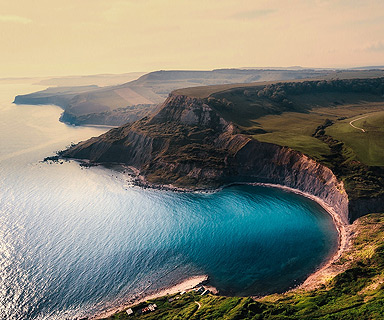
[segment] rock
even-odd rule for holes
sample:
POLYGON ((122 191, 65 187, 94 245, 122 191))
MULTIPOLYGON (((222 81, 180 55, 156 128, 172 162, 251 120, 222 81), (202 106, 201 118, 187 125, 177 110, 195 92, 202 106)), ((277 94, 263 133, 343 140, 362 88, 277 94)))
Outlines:
POLYGON ((78 144, 63 152, 61 156, 78 159, 87 159, 94 163, 120 163, 137 168, 147 181, 156 184, 171 185, 190 189, 213 188, 235 182, 261 182, 278 184, 299 190, 317 196, 337 212, 344 223, 351 222, 363 213, 373 212, 384 206, 384 199, 354 201, 350 202, 342 182, 338 180, 331 170, 308 157, 289 148, 257 141, 241 134, 239 129, 233 124, 225 120, 203 100, 186 96, 171 94, 156 114, 142 119, 134 123, 115 128, 100 136, 78 144))

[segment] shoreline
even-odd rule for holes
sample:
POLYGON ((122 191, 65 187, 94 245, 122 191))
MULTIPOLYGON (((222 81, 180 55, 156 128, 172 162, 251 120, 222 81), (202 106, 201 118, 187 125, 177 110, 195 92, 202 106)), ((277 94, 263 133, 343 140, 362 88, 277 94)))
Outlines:
POLYGON ((187 292, 198 286, 203 285, 212 291, 217 291, 217 289, 209 285, 204 285, 208 280, 208 275, 202 275, 200 276, 194 276, 186 279, 174 285, 165 288, 159 289, 140 298, 133 299, 126 303, 120 305, 116 307, 112 307, 100 313, 88 317, 89 320, 99 320, 113 315, 116 313, 121 312, 133 306, 146 301, 153 299, 159 298, 167 295, 171 295, 176 294, 180 292, 186 291, 187 292))
POLYGON ((331 217, 334 225, 338 234, 338 244, 336 250, 329 255, 318 267, 314 272, 308 275, 306 279, 302 283, 288 291, 289 292, 297 290, 312 290, 326 282, 329 278, 334 276, 341 271, 339 266, 339 268, 333 266, 335 262, 339 259, 344 252, 348 250, 350 246, 351 234, 350 230, 351 226, 344 223, 337 212, 331 207, 325 203, 325 201, 318 197, 293 188, 277 184, 263 183, 251 183, 251 185, 256 185, 281 189, 298 194, 318 203, 331 217))
POLYGON ((124 167, 132 172, 132 183, 137 187, 176 192, 198 192, 211 193, 218 192, 228 187, 236 185, 249 185, 276 188, 297 194, 307 198, 319 204, 331 217, 334 225, 338 234, 338 242, 337 247, 318 267, 315 271, 307 276, 304 282, 289 290, 288 292, 296 290, 311 290, 323 284, 329 279, 342 271, 342 267, 333 265, 350 246, 351 234, 351 226, 343 221, 338 213, 322 199, 309 193, 304 192, 300 190, 278 184, 254 182, 234 182, 215 188, 198 188, 194 189, 190 188, 184 188, 176 187, 171 184, 165 185, 157 185, 146 181, 145 177, 140 174, 140 170, 133 167, 124 167))
MULTIPOLYGON (((331 277, 342 271, 339 266, 334 266, 334 264, 349 247, 351 237, 350 226, 343 222, 338 213, 322 199, 311 194, 289 187, 277 184, 268 183, 236 182, 224 185, 217 188, 195 189, 181 188, 170 185, 158 185, 150 183, 141 175, 139 170, 133 167, 120 166, 123 170, 119 171, 125 176, 129 176, 129 180, 134 186, 158 190, 178 192, 204 192, 209 193, 218 192, 223 189, 234 185, 249 185, 276 188, 297 194, 305 197, 319 204, 331 217, 334 225, 338 234, 338 239, 337 248, 329 254, 329 255, 318 267, 315 271, 307 276, 304 282, 286 292, 292 292, 298 290, 311 290, 325 283, 331 277)), ((88 319, 96 320, 111 316, 116 313, 143 302, 171 294, 175 294, 184 291, 190 291, 195 287, 209 281, 207 275, 188 278, 182 282, 172 286, 162 289, 138 299, 92 316, 88 319)), ((208 283, 209 290, 218 292, 216 288, 211 287, 208 283)))

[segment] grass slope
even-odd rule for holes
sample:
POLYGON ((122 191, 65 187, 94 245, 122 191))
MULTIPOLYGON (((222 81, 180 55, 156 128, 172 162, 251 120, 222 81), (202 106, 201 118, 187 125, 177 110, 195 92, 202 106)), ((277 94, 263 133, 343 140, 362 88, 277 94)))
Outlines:
POLYGON ((326 133, 345 143, 350 148, 354 151, 358 160, 372 166, 384 166, 384 111, 377 112, 372 112, 340 121, 326 129, 326 133), (363 128, 365 132, 362 131, 355 128, 350 125, 350 121, 354 121, 354 118, 361 119, 353 122, 353 125, 359 128, 363 128))
POLYGON ((156 303, 158 307, 157 311, 144 315, 129 316, 124 312, 118 313, 106 319, 189 319, 193 320, 204 319, 269 319, 273 320, 282 319, 356 319, 360 320, 369 319, 384 319, 384 214, 372 214, 361 218, 354 223, 355 236, 351 250, 345 252, 338 263, 348 266, 346 270, 318 289, 311 291, 296 291, 284 294, 268 296, 260 299, 254 299, 246 297, 226 297, 210 295, 204 296, 191 292, 183 295, 177 300, 169 302, 168 298, 176 296, 168 296, 149 301, 132 308, 136 311, 150 303, 156 303), (196 302, 200 302, 200 309, 196 302))
MULTIPOLYGON (((318 80, 305 81, 277 82, 254 86, 226 86, 225 90, 209 87, 204 90, 210 90, 209 97, 205 98, 206 103, 215 109, 223 118, 236 124, 242 133, 262 142, 267 142, 289 147, 307 155, 332 169, 339 179, 344 181, 347 191, 351 199, 361 197, 373 197, 384 194, 384 132, 383 125, 384 116, 383 78, 379 79, 356 79, 324 81, 318 80), (356 125, 365 126, 366 133, 349 125, 350 121, 368 114, 366 118, 356 121, 356 125)), ((186 91, 195 90, 198 95, 203 88, 195 88, 186 91)))

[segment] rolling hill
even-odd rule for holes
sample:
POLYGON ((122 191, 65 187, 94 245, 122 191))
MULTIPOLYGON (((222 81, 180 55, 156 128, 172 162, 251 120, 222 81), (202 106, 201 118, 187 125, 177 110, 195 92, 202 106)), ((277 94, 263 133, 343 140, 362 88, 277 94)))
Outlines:
POLYGON ((78 125, 90 124, 119 125, 137 120, 154 110, 157 104, 163 102, 171 91, 180 88, 211 85, 216 84, 248 83, 258 81, 298 79, 324 76, 332 71, 306 69, 300 70, 270 70, 254 69, 250 70, 234 69, 221 69, 210 71, 159 71, 148 73, 133 81, 118 85, 97 88, 93 87, 79 86, 68 87, 69 82, 91 84, 92 80, 98 83, 106 77, 98 77, 51 79, 42 83, 49 84, 66 84, 65 88, 55 87, 42 91, 16 97, 14 103, 19 104, 56 104, 63 108, 64 112, 61 118, 62 121, 78 125))

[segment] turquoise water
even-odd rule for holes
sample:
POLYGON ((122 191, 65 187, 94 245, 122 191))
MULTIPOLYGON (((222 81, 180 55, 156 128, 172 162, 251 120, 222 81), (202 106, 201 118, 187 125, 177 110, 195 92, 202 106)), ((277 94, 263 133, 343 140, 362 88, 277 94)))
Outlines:
POLYGON ((62 110, 53 106, 16 106, 11 104, 14 95, 39 89, 26 84, 4 85, 0 86, 0 264, 0 319, 61 319, 92 314, 136 295, 174 284, 193 275, 209 275, 211 283, 225 294, 253 295, 284 291, 302 281, 334 250, 337 243, 337 234, 331 219, 320 206, 306 198, 277 189, 242 185, 230 187, 216 193, 179 193, 154 190, 144 190, 130 185, 127 176, 102 168, 83 169, 73 162, 58 164, 40 163, 41 159, 70 144, 105 132, 103 128, 82 128, 67 126, 57 121, 62 110))

